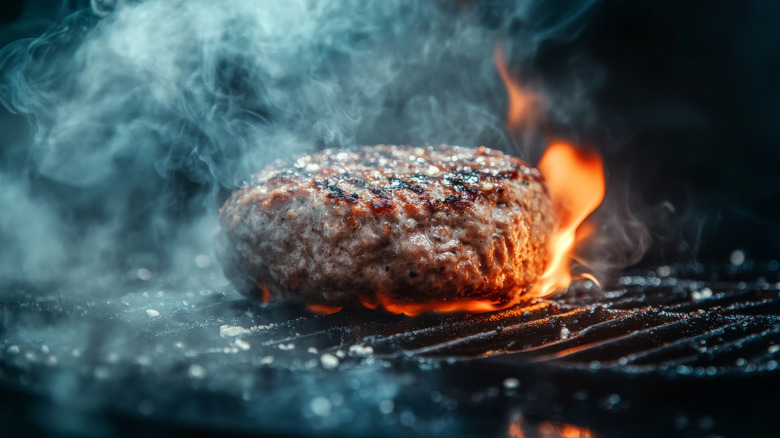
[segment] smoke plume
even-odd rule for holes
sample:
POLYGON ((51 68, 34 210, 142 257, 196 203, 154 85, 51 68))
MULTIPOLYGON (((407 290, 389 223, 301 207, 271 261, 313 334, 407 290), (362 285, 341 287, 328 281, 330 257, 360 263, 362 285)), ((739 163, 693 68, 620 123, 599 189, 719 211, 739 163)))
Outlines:
POLYGON ((506 95, 493 66, 492 51, 499 39, 511 41, 510 58, 519 71, 531 64, 535 53, 545 42, 576 37, 597 1, 582 2, 575 7, 537 2, 473 4, 438 2, 370 1, 116 1, 91 1, 91 8, 74 11, 38 38, 17 40, 0 51, 0 102, 29 128, 4 147, 0 177, 5 189, 0 197, 0 239, 5 246, 0 262, 3 277, 26 279, 60 278, 97 271, 134 269, 142 265, 169 268, 181 254, 209 254, 215 214, 226 193, 274 158, 325 148, 379 143, 488 145, 524 155, 530 154, 506 136, 503 118, 506 95))

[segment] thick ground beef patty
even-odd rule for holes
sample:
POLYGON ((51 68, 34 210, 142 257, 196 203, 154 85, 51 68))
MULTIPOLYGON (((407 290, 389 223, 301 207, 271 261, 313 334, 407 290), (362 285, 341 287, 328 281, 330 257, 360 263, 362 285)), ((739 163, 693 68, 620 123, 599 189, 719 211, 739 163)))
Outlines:
POLYGON ((541 174, 520 160, 491 149, 448 146, 411 147, 382 145, 351 150, 328 150, 275 163, 254 176, 246 186, 234 192, 221 209, 217 239, 217 252, 227 278, 246 294, 326 306, 377 305, 388 299, 396 303, 422 304, 434 301, 483 300, 505 303, 527 290, 542 273, 548 260, 548 239, 553 227, 551 203, 541 174))

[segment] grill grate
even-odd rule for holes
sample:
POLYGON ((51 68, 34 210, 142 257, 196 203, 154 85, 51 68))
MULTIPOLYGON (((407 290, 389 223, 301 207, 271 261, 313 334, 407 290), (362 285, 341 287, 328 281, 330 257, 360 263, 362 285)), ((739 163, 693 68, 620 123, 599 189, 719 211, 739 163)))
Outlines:
POLYGON ((0 380, 4 389, 0 403, 13 419, 28 418, 33 427, 45 427, 27 409, 41 404, 90 425, 96 417, 116 435, 164 430, 168 437, 200 430, 245 434, 396 435, 504 436, 521 413, 526 427, 533 421, 554 421, 593 426, 597 436, 618 436, 640 423, 648 436, 675 435, 770 436, 777 426, 771 411, 780 376, 780 285, 747 273, 757 280, 726 276, 701 280, 696 273, 662 277, 651 271, 620 278, 619 283, 600 293, 588 282, 579 283, 562 296, 487 314, 423 315, 413 318, 362 309, 317 316, 293 306, 261 306, 237 296, 227 285, 207 286, 223 280, 217 271, 211 278, 167 279, 113 295, 61 289, 42 290, 20 285, 7 286, 0 298, 0 380))
POLYGON ((776 369, 779 351, 773 345, 780 345, 780 302, 777 288, 759 284, 710 283, 707 287, 696 281, 682 282, 673 278, 674 286, 630 286, 595 298, 583 299, 584 290, 576 290, 556 300, 540 300, 526 307, 521 306, 489 314, 446 316, 425 316, 412 320, 361 312, 344 313, 315 317, 319 324, 303 319, 264 333, 272 340, 267 345, 302 341, 328 351, 348 349, 350 345, 369 345, 378 358, 393 358, 412 355, 419 356, 465 359, 507 354, 520 361, 544 362, 562 366, 591 366, 593 361, 599 361, 600 365, 623 369, 627 366, 636 366, 648 371, 656 370, 673 372, 679 367, 718 367, 717 372, 738 372, 776 369), (291 329, 295 334, 286 336, 291 329))

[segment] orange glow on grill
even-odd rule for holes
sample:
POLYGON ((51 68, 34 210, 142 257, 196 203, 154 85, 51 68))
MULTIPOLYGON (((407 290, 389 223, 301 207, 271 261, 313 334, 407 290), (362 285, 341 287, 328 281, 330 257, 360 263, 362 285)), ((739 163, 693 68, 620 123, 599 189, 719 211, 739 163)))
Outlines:
POLYGON ((342 307, 338 306, 330 306, 321 304, 311 303, 307 305, 308 309, 315 313, 322 314, 329 314, 336 313, 342 310, 342 307))
POLYGON ((408 316, 415 316, 419 314, 431 311, 442 313, 449 313, 459 311, 465 311, 471 313, 481 313, 493 311, 508 307, 517 303, 520 299, 516 299, 507 303, 500 304, 490 300, 464 299, 447 302, 438 301, 427 303, 403 303, 395 301, 385 296, 380 294, 379 299, 382 306, 388 311, 395 314, 404 314, 408 316))
POLYGON ((543 438, 596 438, 597 435, 589 429, 571 424, 560 424, 549 422, 541 422, 537 424, 525 424, 521 418, 520 420, 510 423, 507 432, 507 436, 511 438, 528 438, 532 437, 543 438))

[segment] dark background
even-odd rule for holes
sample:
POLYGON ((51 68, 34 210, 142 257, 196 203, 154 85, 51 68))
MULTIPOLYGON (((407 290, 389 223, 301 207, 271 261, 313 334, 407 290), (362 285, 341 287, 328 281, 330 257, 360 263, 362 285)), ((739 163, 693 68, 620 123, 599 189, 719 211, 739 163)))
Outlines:
MULTIPOLYGON (((530 68, 552 85, 574 58, 586 57, 598 66, 604 78, 591 95, 599 123, 583 123, 576 135, 585 143, 598 146, 604 155, 612 184, 626 185, 630 191, 630 206, 650 229, 654 243, 643 259, 644 265, 685 261, 727 260, 732 250, 744 249, 749 257, 761 260, 777 259, 780 246, 780 151, 780 84, 780 6, 764 1, 713 1, 695 0, 682 3, 673 1, 604 1, 593 9, 582 32, 574 39, 563 41, 550 40, 542 44, 530 68)), ((0 10, 0 46, 22 37, 36 37, 70 12, 89 6, 89 2, 73 0, 57 2, 6 0, 0 10)), ((8 165, 19 152, 7 146, 27 134, 24 120, 0 108, 0 158, 8 165)), ((503 1, 477 1, 487 27, 508 3, 503 1)), ((182 180, 181 190, 198 192, 197 182, 182 180)))

